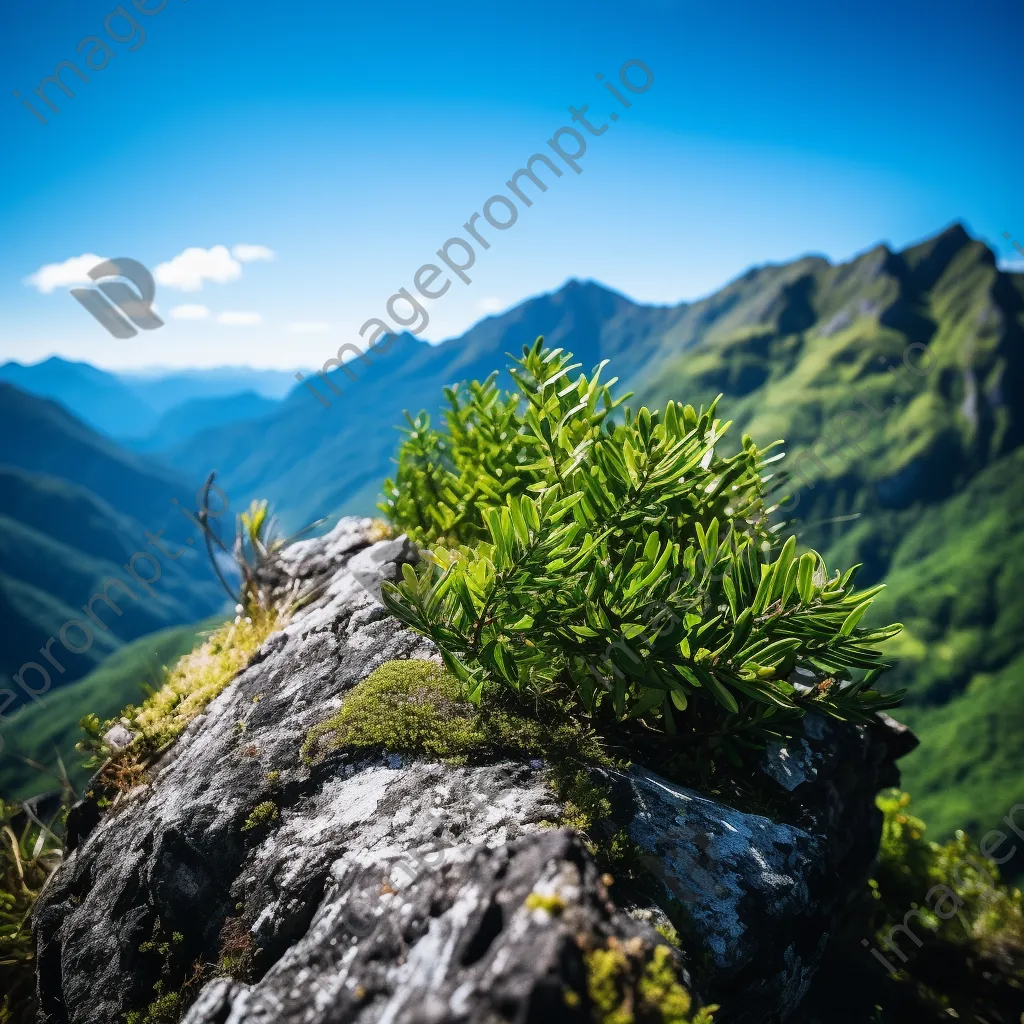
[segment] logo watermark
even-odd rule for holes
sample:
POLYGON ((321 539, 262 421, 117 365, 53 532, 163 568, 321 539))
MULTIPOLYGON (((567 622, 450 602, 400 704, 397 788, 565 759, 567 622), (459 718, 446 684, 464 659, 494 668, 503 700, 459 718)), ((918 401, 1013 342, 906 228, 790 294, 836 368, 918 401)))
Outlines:
POLYGON ((155 294, 155 281, 146 267, 132 258, 122 257, 115 260, 103 261, 88 271, 89 277, 98 283, 96 288, 72 288, 70 293, 112 336, 122 339, 131 338, 139 332, 135 329, 154 330, 165 324, 151 309, 155 294), (134 284, 134 291, 118 277, 134 284), (104 277, 115 280, 104 281, 104 277))

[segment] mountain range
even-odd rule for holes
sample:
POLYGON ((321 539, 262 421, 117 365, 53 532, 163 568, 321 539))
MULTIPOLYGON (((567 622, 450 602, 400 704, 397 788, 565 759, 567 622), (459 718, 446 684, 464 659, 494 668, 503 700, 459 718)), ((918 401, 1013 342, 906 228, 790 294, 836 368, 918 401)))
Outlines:
MULTIPOLYGON (((1013 575, 1021 555, 1024 496, 1024 276, 999 269, 993 252, 957 224, 902 252, 880 245, 842 264, 817 256, 754 268, 700 302, 643 305, 594 282, 575 280, 475 325, 461 337, 433 346, 408 334, 394 337, 386 350, 311 379, 327 407, 300 384, 283 396, 202 395, 160 434, 151 420, 144 464, 196 482, 215 469, 235 508, 256 497, 268 497, 288 528, 344 513, 372 514, 382 480, 389 474, 404 410, 439 412, 443 386, 487 375, 538 335, 572 352, 587 370, 605 358, 634 405, 662 406, 669 398, 705 405, 720 394, 719 414, 733 421, 733 443, 746 431, 762 445, 784 438, 786 454, 769 485, 790 496, 782 509, 803 542, 822 551, 831 564, 863 563, 862 581, 888 583, 876 614, 907 626, 890 651, 899 660, 890 683, 909 689, 901 716, 923 735, 922 747, 902 763, 916 806, 941 834, 956 827, 989 828, 1017 802, 1024 759, 1024 603, 1013 575)), ((16 466, 23 472, 61 472, 41 450, 16 466)), ((119 430, 131 418, 139 393, 127 387, 119 430)), ((84 397, 60 399, 84 417, 84 397)))
MULTIPOLYGON (((215 581, 196 528, 180 512, 195 512, 198 485, 159 464, 147 462, 91 429, 58 404, 0 382, 0 633, 0 696, 5 724, 32 696, 15 685, 22 666, 32 662, 48 673, 48 684, 35 668, 24 673, 28 688, 58 691, 71 685, 128 642, 168 627, 197 621, 224 605, 227 596, 215 581), (114 601, 90 603, 94 596, 110 592, 114 601), (139 582, 153 578, 152 587, 139 582)), ((16 717, 3 727, 4 738, 21 729, 16 717)), ((12 762, 7 757, 0 768, 1 781, 12 762)))
POLYGON ((196 430, 235 418, 245 419, 266 412, 296 384, 293 372, 239 367, 115 374, 84 363, 52 357, 35 364, 26 365, 13 361, 0 365, 0 382, 6 382, 35 395, 55 400, 96 431, 141 448, 165 448, 184 439, 196 430), (208 402, 217 403, 215 412, 208 402))

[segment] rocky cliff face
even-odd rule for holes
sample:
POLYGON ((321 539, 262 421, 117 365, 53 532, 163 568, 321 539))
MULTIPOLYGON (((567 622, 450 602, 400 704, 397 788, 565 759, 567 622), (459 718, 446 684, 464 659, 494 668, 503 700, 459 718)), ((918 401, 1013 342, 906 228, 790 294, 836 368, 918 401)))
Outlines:
POLYGON ((35 911, 41 1024, 116 1022, 146 1006, 135 1020, 194 1024, 589 1020, 595 1012, 588 991, 589 950, 611 949, 639 975, 663 962, 666 946, 652 927, 672 905, 690 922, 679 955, 697 996, 723 1004, 716 1021, 783 1021, 800 1002, 846 898, 863 882, 877 845, 879 822, 873 795, 898 780, 893 761, 914 741, 887 719, 870 730, 811 720, 801 743, 766 752, 765 772, 801 800, 802 818, 784 822, 737 811, 658 777, 639 765, 613 779, 616 811, 662 888, 664 898, 652 906, 617 906, 613 879, 602 875, 577 837, 549 825, 560 813, 542 760, 455 767, 389 755, 357 758, 340 751, 311 766, 298 753, 308 730, 337 710, 352 687, 387 660, 437 657, 429 643, 401 627, 378 602, 379 582, 417 555, 403 539, 370 545, 367 520, 346 519, 326 537, 290 547, 274 584, 279 598, 300 593, 317 595, 266 641, 250 664, 165 753, 149 777, 102 816, 90 803, 79 806, 68 821, 73 851, 47 887, 35 911))

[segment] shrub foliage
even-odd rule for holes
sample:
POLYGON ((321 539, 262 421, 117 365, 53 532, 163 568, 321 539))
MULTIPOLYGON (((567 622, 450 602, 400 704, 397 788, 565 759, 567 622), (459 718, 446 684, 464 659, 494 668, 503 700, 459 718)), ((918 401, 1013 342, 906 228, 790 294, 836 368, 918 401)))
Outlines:
POLYGON ((601 378, 605 362, 586 377, 569 354, 536 341, 509 370, 518 390, 502 394, 495 373, 482 382, 448 388, 444 430, 433 429, 426 413, 408 420, 395 479, 386 481, 383 512, 428 550, 419 572, 406 565, 402 582, 385 588, 384 600, 395 615, 436 643, 448 668, 478 701, 489 686, 506 686, 536 698, 568 690, 592 715, 641 719, 669 735, 683 730, 748 742, 786 733, 811 708, 839 718, 861 720, 899 700, 871 688, 885 664, 876 646, 901 628, 866 629, 859 624, 879 587, 857 592, 853 583, 856 568, 831 576, 816 552, 797 553, 795 540, 771 525, 763 490, 772 458, 745 435, 737 452, 725 454, 723 440, 729 426, 708 410, 668 403, 664 412, 630 411, 601 378))

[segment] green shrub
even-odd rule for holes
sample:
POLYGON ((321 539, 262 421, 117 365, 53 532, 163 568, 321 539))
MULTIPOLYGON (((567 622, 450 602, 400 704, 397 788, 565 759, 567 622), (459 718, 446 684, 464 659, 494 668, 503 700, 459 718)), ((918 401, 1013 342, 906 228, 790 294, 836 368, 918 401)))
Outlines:
MULTIPOLYGON (((870 885, 875 907, 876 936, 881 950, 896 964, 902 963, 889 947, 893 928, 903 924, 911 908, 915 925, 931 941, 972 949, 977 953, 1013 950, 1019 978, 1024 983, 1024 899, 1019 889, 1010 888, 1001 882, 998 868, 962 830, 943 845, 925 839, 926 825, 907 810, 910 800, 909 794, 891 791, 881 795, 877 802, 884 815, 877 867, 870 885)), ((903 942, 912 953, 915 944, 903 942)))
POLYGON ((858 625, 878 587, 860 593, 853 588, 855 568, 830 578, 822 558, 812 551, 797 556, 793 537, 783 542, 767 517, 763 471, 772 460, 746 435, 735 455, 720 452, 727 428, 714 413, 669 403, 662 415, 642 408, 634 416, 599 378, 604 365, 572 382, 572 357, 537 340, 510 371, 520 393, 500 395, 494 379, 445 390, 449 405, 443 432, 432 429, 424 413, 409 421, 395 479, 386 481, 384 511, 419 543, 432 546, 418 572, 405 565, 403 582, 383 588, 390 611, 438 645, 446 665, 476 702, 487 687, 509 687, 539 699, 569 693, 588 713, 640 719, 662 732, 732 737, 742 743, 788 733, 807 709, 861 721, 899 701, 870 688, 885 664, 876 647, 901 627, 868 630, 858 625))

